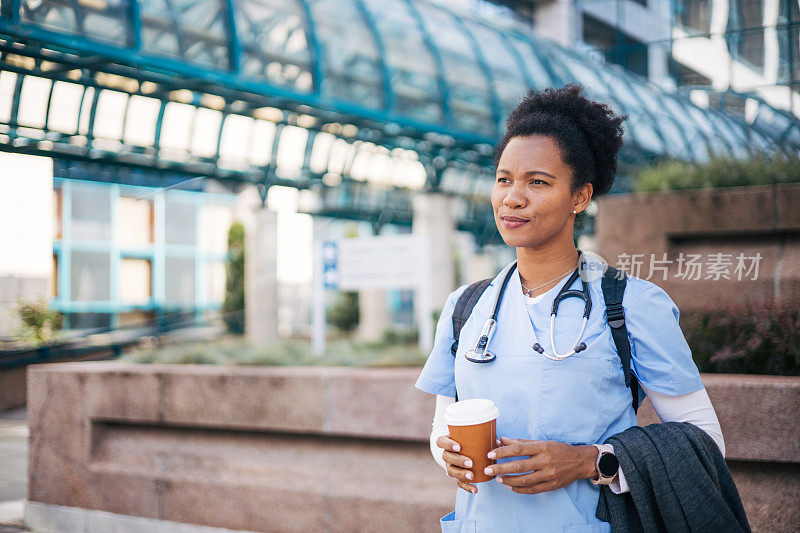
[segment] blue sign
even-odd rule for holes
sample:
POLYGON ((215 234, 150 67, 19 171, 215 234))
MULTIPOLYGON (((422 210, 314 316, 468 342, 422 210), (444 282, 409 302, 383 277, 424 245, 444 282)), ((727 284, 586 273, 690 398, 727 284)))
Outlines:
POLYGON ((325 289, 338 289, 339 283, 338 254, 338 247, 336 241, 325 241, 322 245, 322 276, 325 289))

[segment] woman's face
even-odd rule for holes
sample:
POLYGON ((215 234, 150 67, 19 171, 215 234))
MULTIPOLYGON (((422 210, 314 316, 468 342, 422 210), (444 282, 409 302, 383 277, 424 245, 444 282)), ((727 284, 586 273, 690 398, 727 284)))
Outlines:
POLYGON ((552 137, 539 135, 521 137, 513 137, 505 147, 498 164, 492 195, 492 200, 495 222, 502 237, 508 246, 538 248, 567 233, 571 238, 574 221, 572 210, 583 211, 591 198, 592 186, 588 184, 571 193, 572 169, 563 162, 558 145, 552 137))

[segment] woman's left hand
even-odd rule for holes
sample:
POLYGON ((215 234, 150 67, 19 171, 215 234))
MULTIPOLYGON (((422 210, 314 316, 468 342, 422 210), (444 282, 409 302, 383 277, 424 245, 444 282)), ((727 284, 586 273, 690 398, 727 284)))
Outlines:
POLYGON ((486 474, 499 476, 494 481, 503 483, 515 492, 521 494, 533 494, 556 490, 564 487, 579 479, 596 477, 596 460, 599 452, 596 447, 589 445, 572 445, 555 441, 536 441, 501 437, 502 446, 489 452, 489 457, 497 459, 511 457, 528 457, 519 460, 500 463, 487 467, 486 474))

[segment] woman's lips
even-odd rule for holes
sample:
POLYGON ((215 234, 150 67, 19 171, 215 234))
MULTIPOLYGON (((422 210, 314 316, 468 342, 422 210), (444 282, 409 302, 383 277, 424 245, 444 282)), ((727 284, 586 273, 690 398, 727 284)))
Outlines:
POLYGON ((501 218, 506 228, 512 229, 520 227, 530 221, 516 217, 503 217, 501 218))

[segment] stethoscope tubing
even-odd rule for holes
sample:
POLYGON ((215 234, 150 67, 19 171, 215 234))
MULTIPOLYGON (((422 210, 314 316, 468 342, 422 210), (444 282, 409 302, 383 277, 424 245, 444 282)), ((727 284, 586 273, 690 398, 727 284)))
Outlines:
MULTIPOLYGON (((581 342, 591 309, 592 304, 587 281, 581 277, 582 286, 580 291, 568 289, 578 277, 582 264, 585 271, 585 261, 582 253, 579 249, 579 265, 559 291, 554 300, 551 312, 550 327, 550 339, 553 355, 547 353, 539 343, 534 344, 533 350, 550 359, 558 361, 563 360, 585 349, 587 344, 581 342), (555 320, 560 302, 569 297, 580 297, 584 302, 584 310, 581 327, 576 340, 571 349, 562 355, 556 351, 554 338, 555 320)), ((496 329, 499 309, 506 287, 517 266, 517 261, 515 261, 505 276, 497 295, 492 315, 485 323, 475 349, 467 351, 465 356, 469 361, 477 363, 486 363, 494 361, 497 355, 488 351, 487 347, 496 329)))

